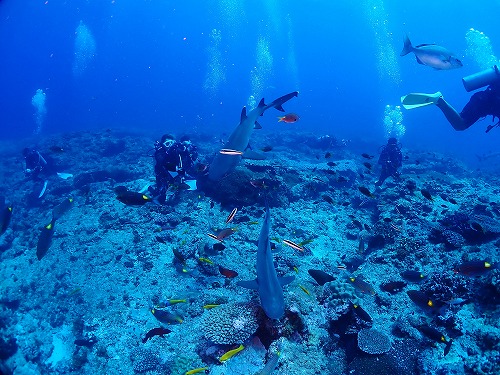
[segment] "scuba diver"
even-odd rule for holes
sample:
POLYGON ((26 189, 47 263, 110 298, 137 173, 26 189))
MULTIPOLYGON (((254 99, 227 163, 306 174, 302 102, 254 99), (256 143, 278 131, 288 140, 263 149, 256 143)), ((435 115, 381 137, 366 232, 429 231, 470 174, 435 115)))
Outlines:
POLYGON ((24 172, 27 177, 37 181, 41 181, 43 179, 39 175, 43 172, 48 172, 48 163, 46 159, 37 151, 33 149, 25 148, 22 153, 25 159, 25 168, 24 172))
POLYGON ((195 162, 198 157, 197 148, 191 142, 187 136, 183 137, 177 142, 171 134, 164 134, 160 141, 155 142, 155 150, 154 155, 155 163, 154 170, 156 178, 156 184, 155 188, 150 188, 150 191, 160 204, 164 204, 166 200, 166 194, 171 186, 187 190, 196 190, 196 180, 188 173, 192 171, 195 162))
MULTIPOLYGON (((491 68, 485 70, 478 73, 467 76, 462 79, 465 88, 467 92, 473 91, 483 87, 488 86, 484 91, 475 92, 459 114, 449 103, 447 103, 444 99, 440 91, 434 94, 427 94, 413 93, 401 98, 401 102, 406 109, 412 109, 431 104, 435 104, 443 113, 454 129, 458 131, 462 131, 467 129, 480 119, 490 115, 494 117, 500 118, 500 72, 496 65, 491 68)), ((499 126, 499 122, 487 126, 486 133, 495 127, 499 126)))
POLYGON ((400 146, 398 143, 396 138, 389 138, 387 144, 383 146, 378 162, 381 166, 382 169, 378 180, 374 185, 378 187, 381 186, 386 179, 391 176, 398 181, 400 178, 400 174, 398 170, 402 165, 402 155, 400 146))

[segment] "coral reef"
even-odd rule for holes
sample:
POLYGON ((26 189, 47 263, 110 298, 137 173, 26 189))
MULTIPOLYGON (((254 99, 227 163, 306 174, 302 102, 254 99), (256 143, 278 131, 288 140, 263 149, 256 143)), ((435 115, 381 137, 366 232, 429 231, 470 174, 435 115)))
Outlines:
POLYGON ((204 313, 203 320, 201 328, 206 338, 216 344, 240 344, 246 341, 258 329, 258 318, 259 310, 255 305, 245 304, 234 304, 232 303, 219 306, 204 313))
MULTIPOLYGON (((58 170, 74 174, 66 180, 50 175, 45 194, 38 198, 41 187, 38 181, 25 180, 18 166, 18 153, 9 151, 13 146, 0 148, 4 164, 0 176, 7 202, 13 202, 12 219, 0 239, 2 289, 0 297, 0 371, 36 374, 59 373, 183 374, 194 369, 208 367, 211 374, 254 375, 262 370, 278 375, 341 374, 349 373, 376 374, 498 373, 497 357, 500 333, 496 326, 500 294, 498 206, 496 177, 485 174, 478 176, 461 164, 441 155, 406 150, 401 182, 389 181, 375 192, 377 165, 370 173, 360 152, 332 136, 256 134, 256 143, 274 145, 265 161, 244 161, 220 185, 208 186, 201 180, 198 191, 171 191, 164 206, 149 202, 141 206, 129 206, 116 199, 116 186, 146 193, 155 182, 152 161, 147 152, 156 138, 124 132, 99 131, 40 137, 38 149, 53 158, 58 170), (267 196, 272 207, 271 243, 277 276, 295 274, 296 280, 284 288, 285 314, 280 320, 267 319, 262 313, 256 292, 242 290, 236 282, 255 278, 255 252, 267 196), (40 228, 50 221, 54 208, 69 196, 74 198, 73 208, 58 221, 50 249, 41 261, 35 256, 40 228), (454 343, 444 359, 444 346, 423 336, 416 327, 432 326, 454 343), (465 261, 487 262, 492 266, 473 274, 453 272, 465 261), (432 307, 410 300, 408 290, 418 290, 432 301, 432 307), (321 286, 308 273, 312 268, 330 274, 330 281, 321 286), (208 236, 227 228, 237 229, 221 242, 208 236), (170 333, 143 341, 148 331, 167 327, 170 333), (221 364, 220 357, 241 344, 245 349, 221 364), (410 281, 399 275, 414 269, 426 277, 410 281), (285 245, 284 239, 300 244, 304 251, 285 245), (235 277, 220 273, 219 265, 235 272, 235 277), (374 198, 361 194, 361 185, 374 192, 374 198), (50 152, 52 145, 64 145, 65 152, 50 152), (238 212, 230 223, 225 222, 235 206, 238 212), (427 189, 433 200, 423 197, 421 190, 427 189), (280 355, 276 356, 276 341, 280 342, 280 355), (152 310, 166 312, 160 318, 152 310)), ((210 155, 215 149, 210 136, 195 135, 201 154, 210 155)))
POLYGON ((364 352, 370 354, 382 354, 388 352, 391 348, 391 341, 389 337, 385 334, 375 329, 371 328, 361 329, 358 333, 358 347, 364 352))

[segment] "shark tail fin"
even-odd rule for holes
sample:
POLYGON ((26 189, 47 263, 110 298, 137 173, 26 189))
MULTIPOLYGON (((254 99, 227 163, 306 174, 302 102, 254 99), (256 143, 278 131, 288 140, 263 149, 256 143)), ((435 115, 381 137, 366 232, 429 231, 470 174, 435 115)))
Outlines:
POLYGON ((404 46, 402 51, 400 54, 400 56, 404 56, 413 51, 413 47, 409 38, 407 34, 405 34, 404 41, 404 46))
POLYGON ((298 96, 298 91, 297 91, 290 93, 279 98, 270 103, 267 107, 268 108, 274 107, 276 109, 282 112, 286 112, 285 111, 282 106, 286 102, 294 97, 298 96))

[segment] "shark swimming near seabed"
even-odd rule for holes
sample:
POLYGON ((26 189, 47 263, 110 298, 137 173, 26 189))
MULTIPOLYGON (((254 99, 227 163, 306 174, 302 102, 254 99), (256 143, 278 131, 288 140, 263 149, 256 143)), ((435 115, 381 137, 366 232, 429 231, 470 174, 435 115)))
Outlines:
POLYGON ((266 210, 265 219, 260 234, 258 244, 256 268, 257 276, 255 280, 237 282, 239 286, 250 289, 257 290, 258 292, 262 307, 267 316, 272 319, 280 319, 284 313, 284 297, 282 287, 292 282, 295 278, 294 276, 278 277, 274 266, 273 257, 270 244, 270 211, 266 201, 266 210))
MULTIPOLYGON (((275 108, 280 111, 284 112, 282 105, 286 102, 294 97, 298 96, 298 92, 296 91, 279 98, 266 105, 263 97, 257 107, 247 113, 246 107, 243 107, 241 114, 240 122, 233 132, 224 146, 223 149, 239 151, 244 152, 248 146, 250 138, 253 132, 254 128, 262 128, 257 120, 268 108, 275 108)), ((228 172, 235 168, 240 161, 246 155, 231 155, 218 153, 215 157, 209 169, 209 179, 213 181, 218 181, 228 172)))

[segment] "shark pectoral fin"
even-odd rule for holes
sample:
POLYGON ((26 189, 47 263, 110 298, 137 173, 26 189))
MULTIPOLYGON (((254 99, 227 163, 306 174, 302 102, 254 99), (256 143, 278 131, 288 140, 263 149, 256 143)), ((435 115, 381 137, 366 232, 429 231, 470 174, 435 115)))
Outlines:
POLYGON ((250 149, 248 149, 243 153, 242 157, 245 159, 256 160, 265 160, 267 159, 266 155, 256 152, 250 149))
POLYGON ((253 290, 258 290, 258 283, 256 279, 255 280, 241 281, 237 282, 237 285, 242 287, 245 288, 253 290))
POLYGON ((243 122, 247 117, 246 108, 245 105, 242 109, 240 118, 240 122, 243 122))
POLYGON ((284 107, 283 109, 282 105, 277 105, 279 106, 275 106, 276 109, 282 112, 285 112, 284 107))
POLYGON ((278 280, 280 284, 282 287, 290 283, 295 280, 295 276, 287 276, 283 277, 278 277, 278 280))
POLYGON ((262 129, 262 127, 256 120, 254 127, 254 129, 262 129))
POLYGON ((420 59, 417 55, 416 57, 415 55, 417 63, 423 65, 425 65, 420 59))

